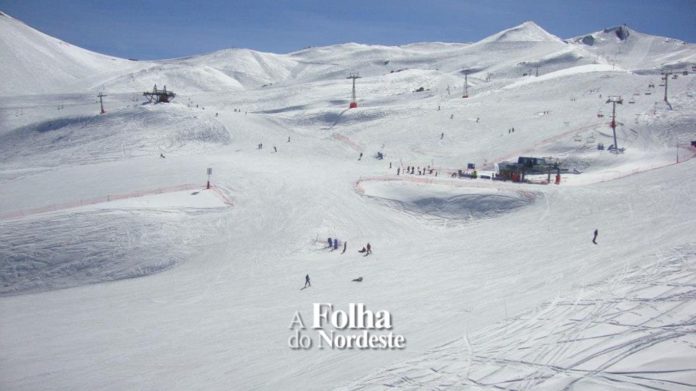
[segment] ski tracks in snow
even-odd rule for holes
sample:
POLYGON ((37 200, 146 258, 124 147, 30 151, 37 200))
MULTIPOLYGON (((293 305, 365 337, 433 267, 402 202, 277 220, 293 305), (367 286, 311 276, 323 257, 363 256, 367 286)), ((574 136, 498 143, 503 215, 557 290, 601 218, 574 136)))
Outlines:
POLYGON ((395 389, 406 390, 433 389, 578 390, 606 389, 663 390, 692 390, 696 388, 696 314, 696 243, 655 254, 657 260, 650 267, 627 268, 613 279, 584 287, 574 297, 556 299, 532 311, 432 350, 423 357, 394 366, 344 388, 350 390, 395 389))

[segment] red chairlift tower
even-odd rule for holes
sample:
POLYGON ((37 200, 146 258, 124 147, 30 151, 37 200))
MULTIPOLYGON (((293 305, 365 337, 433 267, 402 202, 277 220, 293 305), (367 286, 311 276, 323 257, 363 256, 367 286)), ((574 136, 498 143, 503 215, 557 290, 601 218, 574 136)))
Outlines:
POLYGON ((348 79, 352 79, 352 99, 349 105, 350 109, 359 107, 357 105, 356 93, 355 80, 359 78, 362 78, 356 72, 355 74, 351 74, 346 78, 348 79))

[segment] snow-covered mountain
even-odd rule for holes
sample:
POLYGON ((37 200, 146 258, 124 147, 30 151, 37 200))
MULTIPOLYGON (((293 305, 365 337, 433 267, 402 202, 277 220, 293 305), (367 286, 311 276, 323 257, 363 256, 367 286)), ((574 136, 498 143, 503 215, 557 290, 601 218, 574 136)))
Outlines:
POLYGON ((662 69, 674 70, 687 69, 696 62, 696 53, 694 49, 694 44, 671 38, 648 35, 634 30, 625 25, 605 29, 594 33, 570 39, 569 42, 582 47, 591 52, 622 68, 637 72, 658 74, 662 69))
POLYGON ((535 42, 564 43, 561 39, 549 33, 532 21, 527 21, 518 26, 504 30, 485 38, 480 42, 485 43, 519 42, 535 42))
POLYGON ((34 29, 4 13, 0 12, 0 67, 4 79, 0 89, 0 95, 20 95, 41 94, 70 91, 84 91, 88 86, 81 82, 86 77, 101 77, 114 73, 123 73, 136 66, 129 61, 88 51, 42 33, 34 29))
POLYGON ((543 73, 591 63, 615 64, 626 70, 644 72, 662 66, 677 68, 696 62, 695 46, 680 41, 642 34, 623 26, 571 39, 567 43, 530 21, 487 37, 473 44, 425 44, 396 47, 365 45, 354 43, 307 49, 285 55, 261 52, 245 49, 231 49, 187 58, 156 61, 130 61, 87 51, 46 35, 3 13, 0 17, 0 47, 3 51, 0 67, 11 81, 0 86, 0 95, 13 95, 51 93, 73 93, 83 91, 137 92, 152 88, 153 84, 166 85, 186 93, 210 91, 240 91, 279 83, 294 84, 336 79, 348 72, 359 72, 365 76, 375 76, 412 69, 436 71, 443 79, 467 69, 474 79, 492 77, 516 78, 539 67, 543 73))
POLYGON ((694 171, 696 167, 696 87, 694 45, 640 33, 623 26, 563 41, 530 21, 472 43, 416 43, 397 47, 348 43, 279 54, 235 48, 193 57, 152 61, 129 61, 89 52, 45 35, 4 14, 0 15, 0 70, 5 76, 0 93, 0 390, 244 389, 382 389, 685 390, 694 388, 696 281, 696 215, 694 171), (297 310, 310 322, 313 303, 331 303, 340 310, 355 302, 393 314, 393 333, 407 337, 407 348, 385 351, 352 349, 290 350, 288 326, 297 310), (497 167, 524 155, 559 163, 559 185, 554 184, 556 171, 529 175, 527 183, 490 180, 497 167), (145 104, 141 93, 156 84, 178 93, 170 104, 145 104), (673 68, 667 103, 655 66, 673 68), (357 71, 357 108, 349 110, 352 82, 345 77, 357 71), (609 127, 612 95, 618 95, 616 136, 609 127), (347 250, 331 251, 325 242, 337 237, 347 250), (471 163, 479 177, 459 177, 471 163), (357 251, 369 242, 374 252, 368 257, 357 251), (626 150, 616 155, 606 150, 613 143, 626 150), (105 92, 103 115, 97 93, 105 92), (309 274, 312 287, 300 289, 309 274))

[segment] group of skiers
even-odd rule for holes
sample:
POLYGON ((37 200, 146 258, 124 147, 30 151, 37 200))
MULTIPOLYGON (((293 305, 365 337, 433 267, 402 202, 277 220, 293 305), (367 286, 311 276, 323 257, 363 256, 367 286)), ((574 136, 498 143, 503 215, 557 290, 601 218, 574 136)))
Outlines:
MULTIPOLYGON (((329 237, 327 240, 328 242, 328 248, 332 251, 338 250, 339 245, 339 241, 337 238, 333 238, 329 237)), ((342 254, 346 252, 347 248, 347 241, 343 242, 343 249, 341 253, 342 254)))
MULTIPOLYGON (((340 243, 339 239, 330 237, 327 238, 328 250, 335 251, 339 249, 340 243)), ((370 243, 368 243, 360 249, 357 253, 361 253, 365 256, 372 254, 372 248, 370 243)), ((342 250, 341 254, 345 253, 347 249, 347 241, 344 241, 342 250)))
MULTIPOLYGON (((311 287, 311 281, 309 275, 310 274, 306 274, 305 279, 305 283, 303 288, 300 289, 302 290, 308 287, 311 287)), ((353 279, 352 282, 361 282, 363 281, 363 277, 361 275, 360 277, 353 279)))
MULTIPOLYGON (((263 146, 262 142, 257 145, 257 149, 260 150, 262 150, 263 146)), ((277 146, 274 145, 273 148, 274 152, 278 153, 278 149, 277 146)), ((290 143, 291 141, 291 137, 289 136, 288 135, 287 143, 290 143)))
MULTIPOLYGON (((340 242, 338 238, 327 238, 328 248, 332 251, 338 250, 339 244, 340 242)), ((357 252, 365 255, 362 256, 367 256, 372 254, 372 247, 370 243, 367 243, 363 248, 357 252)), ((304 287, 300 289, 304 289, 311 286, 311 281, 309 275, 310 274, 306 274, 304 287)), ((343 241, 343 249, 341 255, 345 253, 347 249, 347 241, 343 241)), ((363 282, 363 276, 351 280, 354 282, 363 282)))
POLYGON ((431 175, 438 176, 438 171, 428 165, 427 167, 413 166, 408 166, 402 171, 401 167, 397 167, 396 174, 397 176, 402 174, 407 175, 405 174, 418 175, 431 175))
MULTIPOLYGON (((339 240, 335 238, 328 238, 327 241, 329 246, 332 250, 337 250, 339 245, 339 240)), ((370 243, 367 243, 362 249, 357 252, 362 253, 366 256, 370 255, 372 253, 372 249, 370 243)), ((308 273, 305 278, 305 286, 301 289, 304 289, 311 286, 310 278, 308 273)), ((599 229, 595 229, 593 235, 592 243, 596 245, 597 244, 598 230, 599 229)), ((347 242, 343 242, 343 250, 341 254, 345 253, 347 248, 347 242)), ((351 280, 354 282, 362 282, 363 278, 361 277, 351 280)))

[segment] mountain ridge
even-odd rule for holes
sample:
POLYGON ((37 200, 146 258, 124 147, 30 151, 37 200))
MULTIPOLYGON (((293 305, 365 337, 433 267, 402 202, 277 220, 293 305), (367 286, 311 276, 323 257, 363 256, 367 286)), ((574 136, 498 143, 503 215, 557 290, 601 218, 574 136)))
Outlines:
POLYGON ((0 24, 0 68, 10 81, 0 86, 1 96, 106 90, 114 92, 129 92, 150 89, 153 84, 167 84, 182 92, 219 91, 253 89, 280 83, 305 83, 333 79, 348 72, 359 72, 365 76, 377 76, 407 69, 438 70, 446 80, 456 76, 465 68, 484 74, 496 73, 501 77, 514 78, 526 73, 519 64, 551 66, 550 71, 591 63, 615 63, 624 69, 644 71, 668 64, 685 67, 696 60, 696 47, 677 40, 643 34, 623 25, 564 40, 548 32, 531 20, 491 35, 473 43, 441 43, 421 42, 395 46, 362 44, 352 42, 304 49, 286 54, 279 54, 243 48, 222 49, 208 53, 178 58, 149 61, 133 61, 89 51, 46 34, 4 13, 0 24), (540 48, 530 52, 531 46, 540 48), (612 37, 624 37, 615 41, 612 37))

